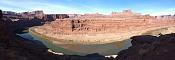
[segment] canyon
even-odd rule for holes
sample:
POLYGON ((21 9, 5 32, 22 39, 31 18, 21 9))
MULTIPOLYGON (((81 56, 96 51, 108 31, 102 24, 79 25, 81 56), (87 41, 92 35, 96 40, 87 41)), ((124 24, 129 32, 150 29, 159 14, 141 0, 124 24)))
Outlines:
POLYGON ((123 12, 117 13, 114 12, 110 15, 103 15, 98 13, 94 14, 87 14, 80 16, 72 18, 60 19, 56 19, 55 21, 47 23, 42 26, 33 27, 29 30, 39 34, 44 35, 47 37, 55 38, 57 39, 53 41, 54 43, 63 44, 82 44, 86 45, 95 44, 101 44, 110 43, 118 41, 122 41, 129 38, 133 36, 140 35, 145 32, 165 27, 174 25, 175 21, 174 17, 173 16, 169 16, 169 18, 165 18, 166 16, 161 18, 159 17, 160 18, 153 16, 146 15, 142 15, 139 13, 134 13, 130 10, 124 10, 123 12))
MULTIPOLYGON (((25 24, 25 26, 24 27, 28 27, 41 25, 43 25, 39 23, 44 21, 40 20, 25 20, 25 23, 23 19, 21 23, 21 20, 15 22, 7 19, 8 20, 5 20, 1 17, 3 17, 1 10, 0 12, 0 27, 1 31, 0 32, 0 54, 1 52, 0 59, 3 60, 168 60, 174 60, 174 52, 175 48, 173 47, 174 45, 174 36, 175 34, 173 34, 174 31, 174 27, 173 27, 162 29, 159 28, 165 27, 170 25, 171 27, 174 23, 174 18, 173 16, 153 17, 149 18, 148 21, 152 21, 149 23, 145 25, 149 27, 144 27, 144 26, 141 28, 136 26, 143 26, 141 25, 146 22, 140 23, 137 23, 138 20, 134 20, 132 19, 135 23, 130 25, 124 24, 125 27, 129 26, 134 25, 136 27, 130 28, 121 28, 123 27, 120 28, 125 30, 121 31, 120 30, 118 31, 122 33, 126 32, 130 32, 130 31, 126 29, 130 29, 131 31, 136 29, 137 30, 136 28, 138 28, 138 30, 144 30, 148 28, 150 30, 151 30, 155 31, 153 32, 143 33, 149 35, 144 35, 131 37, 132 41, 131 40, 132 46, 125 50, 123 50, 116 55, 119 55, 115 58, 109 57, 111 58, 106 58, 96 53, 92 54, 89 54, 85 56, 71 55, 60 55, 47 51, 50 50, 49 48, 45 46, 41 46, 41 45, 36 43, 36 40, 35 42, 21 37, 17 35, 18 29, 22 29, 23 27, 21 28, 21 25, 25 24), (38 21, 36 22, 40 24, 33 23, 33 22, 38 21), (158 33, 156 29, 160 29, 158 33), (149 36, 152 35, 152 34, 157 36, 149 36), (27 24, 26 23, 30 23, 29 25, 27 24), (165 33, 167 33, 169 34, 163 34, 165 33), (133 24, 137 24, 138 25, 135 25, 133 24), (156 27, 153 29, 151 28, 156 27), (17 27, 19 27, 18 28, 14 28, 17 27), (168 33, 172 33, 172 34, 170 34, 168 33)), ((78 25, 78 28, 72 28, 68 27, 68 30, 63 27, 63 32, 69 32, 69 34, 74 35, 80 34, 81 35, 92 34, 93 32, 96 34, 116 33, 118 33, 117 29, 116 27, 116 31, 114 30, 108 31, 108 28, 103 29, 105 30, 98 30, 98 27, 99 27, 102 25, 97 21, 101 19, 99 19, 95 22, 100 24, 98 25, 101 25, 97 27, 92 27, 95 25, 91 24, 90 23, 91 27, 90 30, 85 28, 83 27, 85 26, 79 26, 79 25, 77 21, 76 25, 78 25), (84 32, 86 33, 81 33, 84 32)), ((37 27, 33 27, 37 29, 40 28, 44 28, 51 33, 48 28, 43 27, 46 26, 54 26, 58 28, 50 28, 51 30, 54 29, 60 31, 58 27, 56 26, 55 25, 58 25, 58 26, 61 25, 53 22, 59 21, 57 22, 63 21, 67 21, 68 19, 58 19, 58 20, 51 22, 46 22, 46 25, 37 27), (51 24, 56 24, 54 25, 50 25, 51 24)), ((126 22, 129 21, 129 20, 125 19, 121 21, 124 22, 122 21, 126 22)), ((68 26, 73 26, 74 24, 68 24, 68 26)), ((68 22, 72 22, 73 19, 72 19, 68 22)), ((105 21, 105 24, 109 25, 111 24, 107 24, 105 21)), ((86 24, 89 24, 87 21, 86 24)), ((64 35, 66 34, 60 33, 64 35)), ((66 25, 67 23, 67 22, 65 23, 66 25)), ((104 24, 104 22, 101 23, 104 24)), ((109 28, 110 29, 109 30, 113 28, 109 28)), ((115 50, 114 47, 113 50, 115 50)), ((90 16, 85 16, 88 17, 90 16)), ((145 19, 146 20, 147 22, 147 19, 145 19)), ((96 35, 91 35, 94 36, 96 35)))

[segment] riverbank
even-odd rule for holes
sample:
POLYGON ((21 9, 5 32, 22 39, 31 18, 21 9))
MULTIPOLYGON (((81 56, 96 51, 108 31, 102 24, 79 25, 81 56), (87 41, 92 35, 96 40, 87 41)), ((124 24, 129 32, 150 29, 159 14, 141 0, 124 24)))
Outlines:
POLYGON ((34 37, 32 38, 36 38, 36 40, 38 40, 44 43, 42 44, 46 44, 44 45, 46 46, 50 49, 53 50, 58 53, 62 53, 67 55, 79 55, 84 56, 87 54, 83 53, 82 53, 78 51, 74 51, 70 49, 67 49, 61 46, 61 44, 56 44, 51 41, 52 40, 57 40, 54 38, 48 37, 46 36, 31 30, 32 29, 29 29, 29 33, 34 37), (63 52, 64 52, 65 53, 63 53, 63 52))
POLYGON ((60 44, 82 44, 86 45, 97 44, 105 44, 114 42, 118 41, 122 41, 128 39, 133 36, 142 35, 146 33, 144 32, 146 32, 159 29, 169 27, 173 25, 168 25, 170 26, 165 26, 153 27, 146 29, 142 30, 138 31, 140 30, 135 31, 125 32, 122 33, 122 32, 115 33, 101 34, 87 35, 89 34, 83 35, 82 34, 76 35, 64 35, 60 34, 60 35, 58 34, 46 33, 42 31, 40 31, 40 29, 36 27, 33 27, 29 29, 29 32, 33 32, 32 33, 44 38, 45 39, 49 40, 51 39, 53 43, 60 44))
POLYGON ((39 36, 44 38, 45 39, 50 40, 50 39, 54 42, 52 43, 63 44, 82 44, 87 45, 96 44, 100 44, 113 43, 109 41, 111 41, 116 42, 112 40, 116 39, 120 39, 121 41, 126 39, 124 39, 124 36, 120 38, 116 37, 117 36, 118 36, 122 34, 101 34, 87 35, 63 35, 57 36, 59 35, 54 35, 48 36, 51 34, 45 34, 41 32, 38 31, 36 27, 33 27, 29 29, 29 33, 30 31, 31 33, 39 36), (59 37, 61 38, 56 38, 59 37))
POLYGON ((64 42, 64 40, 61 41, 56 38, 49 37, 45 35, 39 33, 35 31, 32 31, 31 27, 29 31, 31 31, 29 32, 36 36, 40 38, 42 38, 41 42, 42 41, 46 41, 48 42, 44 45, 49 46, 47 47, 53 50, 53 51, 70 55, 79 55, 84 56, 88 54, 99 53, 100 55, 104 55, 104 56, 108 55, 112 55, 116 54, 122 50, 126 49, 131 46, 130 41, 132 40, 128 40, 130 37, 131 36, 132 38, 132 35, 134 36, 141 35, 147 35, 143 33, 148 32, 149 32, 159 29, 167 28, 171 26, 162 26, 164 27, 159 27, 148 29, 146 29, 142 31, 130 32, 130 34, 131 32, 130 36, 127 37, 128 39, 123 40, 119 41, 121 40, 114 40, 114 42, 101 44, 79 44, 67 42, 64 42), (53 41, 56 41, 60 43, 56 43, 53 41), (131 33, 133 33, 135 34, 133 34, 131 33))
POLYGON ((55 51, 55 52, 59 52, 70 55, 79 55, 84 56, 88 54, 99 53, 101 55, 105 55, 103 56, 110 55, 114 55, 121 51, 121 50, 126 49, 131 46, 131 45, 130 41, 132 40, 127 40, 110 43, 104 44, 94 44, 90 45, 78 44, 59 44, 51 42, 53 41, 52 39, 48 40, 47 40, 41 37, 44 37, 40 35, 40 36, 35 34, 35 37, 42 38, 40 41, 44 41, 45 43, 45 41, 48 43, 44 44, 49 48, 55 51))
POLYGON ((168 27, 164 27, 160 29, 152 30, 148 31, 144 33, 143 34, 143 35, 147 35, 158 36, 168 34, 174 33, 175 31, 175 26, 172 26, 168 27))

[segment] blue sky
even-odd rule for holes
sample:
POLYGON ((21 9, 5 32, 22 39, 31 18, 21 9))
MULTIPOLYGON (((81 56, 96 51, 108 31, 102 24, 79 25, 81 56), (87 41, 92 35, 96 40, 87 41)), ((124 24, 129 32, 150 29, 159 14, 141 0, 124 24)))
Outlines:
POLYGON ((43 10, 45 14, 46 12, 47 14, 60 13, 65 13, 72 14, 76 13, 80 14, 89 13, 94 13, 98 12, 104 14, 110 14, 112 11, 117 12, 121 12, 123 10, 130 9, 134 11, 135 12, 143 13, 143 14, 160 15, 171 14, 175 14, 175 0, 1 0, 0 3, 0 9, 5 10, 19 12, 30 11, 39 10, 43 10))

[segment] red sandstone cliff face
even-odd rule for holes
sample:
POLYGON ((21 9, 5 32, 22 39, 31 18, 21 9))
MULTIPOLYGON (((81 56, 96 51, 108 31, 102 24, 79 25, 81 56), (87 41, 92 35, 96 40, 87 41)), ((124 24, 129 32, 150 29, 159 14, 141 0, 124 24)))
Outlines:
POLYGON ((173 25, 175 21, 174 19, 164 20, 158 20, 153 18, 145 19, 144 18, 140 19, 124 19, 114 18, 116 19, 112 18, 103 18, 105 19, 99 18, 89 18, 85 19, 85 18, 83 19, 57 19, 57 20, 45 25, 40 27, 41 28, 42 28, 48 32, 61 33, 116 33, 132 31, 137 31, 149 28, 159 27, 164 26, 173 25))
POLYGON ((35 18, 39 19, 43 19, 44 18, 44 14, 43 11, 35 11, 35 18))
MULTIPOLYGON (((112 16, 104 15, 98 13, 94 14, 85 14, 81 16, 72 18, 64 19, 55 19, 57 20, 50 23, 40 27, 48 32, 52 33, 68 33, 72 34, 76 33, 80 33, 84 34, 89 33, 95 34, 96 33, 118 33, 132 31, 137 31, 149 28, 158 27, 162 26, 173 25, 175 21, 175 20, 171 18, 169 19, 156 19, 155 17, 147 15, 142 15, 139 13, 135 13, 130 10, 124 10, 123 12, 119 13, 112 13, 112 16)), ((60 18, 65 17, 67 16, 65 15, 56 15, 56 17, 60 18)))

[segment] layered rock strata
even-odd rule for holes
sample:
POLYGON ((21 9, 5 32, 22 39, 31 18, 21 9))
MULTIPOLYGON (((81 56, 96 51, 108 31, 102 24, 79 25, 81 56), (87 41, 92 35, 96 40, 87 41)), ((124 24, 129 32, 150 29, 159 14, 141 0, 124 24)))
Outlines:
POLYGON ((154 18, 146 18, 148 19, 142 18, 137 19, 117 18, 86 18, 82 19, 78 18, 72 18, 70 19, 59 19, 50 23, 38 27, 32 28, 32 31, 34 31, 40 34, 50 37, 58 39, 59 40, 55 40, 56 43, 59 43, 59 41, 63 41, 67 43, 68 44, 100 44, 109 43, 117 41, 121 41, 126 39, 132 36, 140 35, 145 32, 147 31, 156 29, 168 26, 174 25, 175 20, 174 19, 164 20, 158 20, 154 18))

